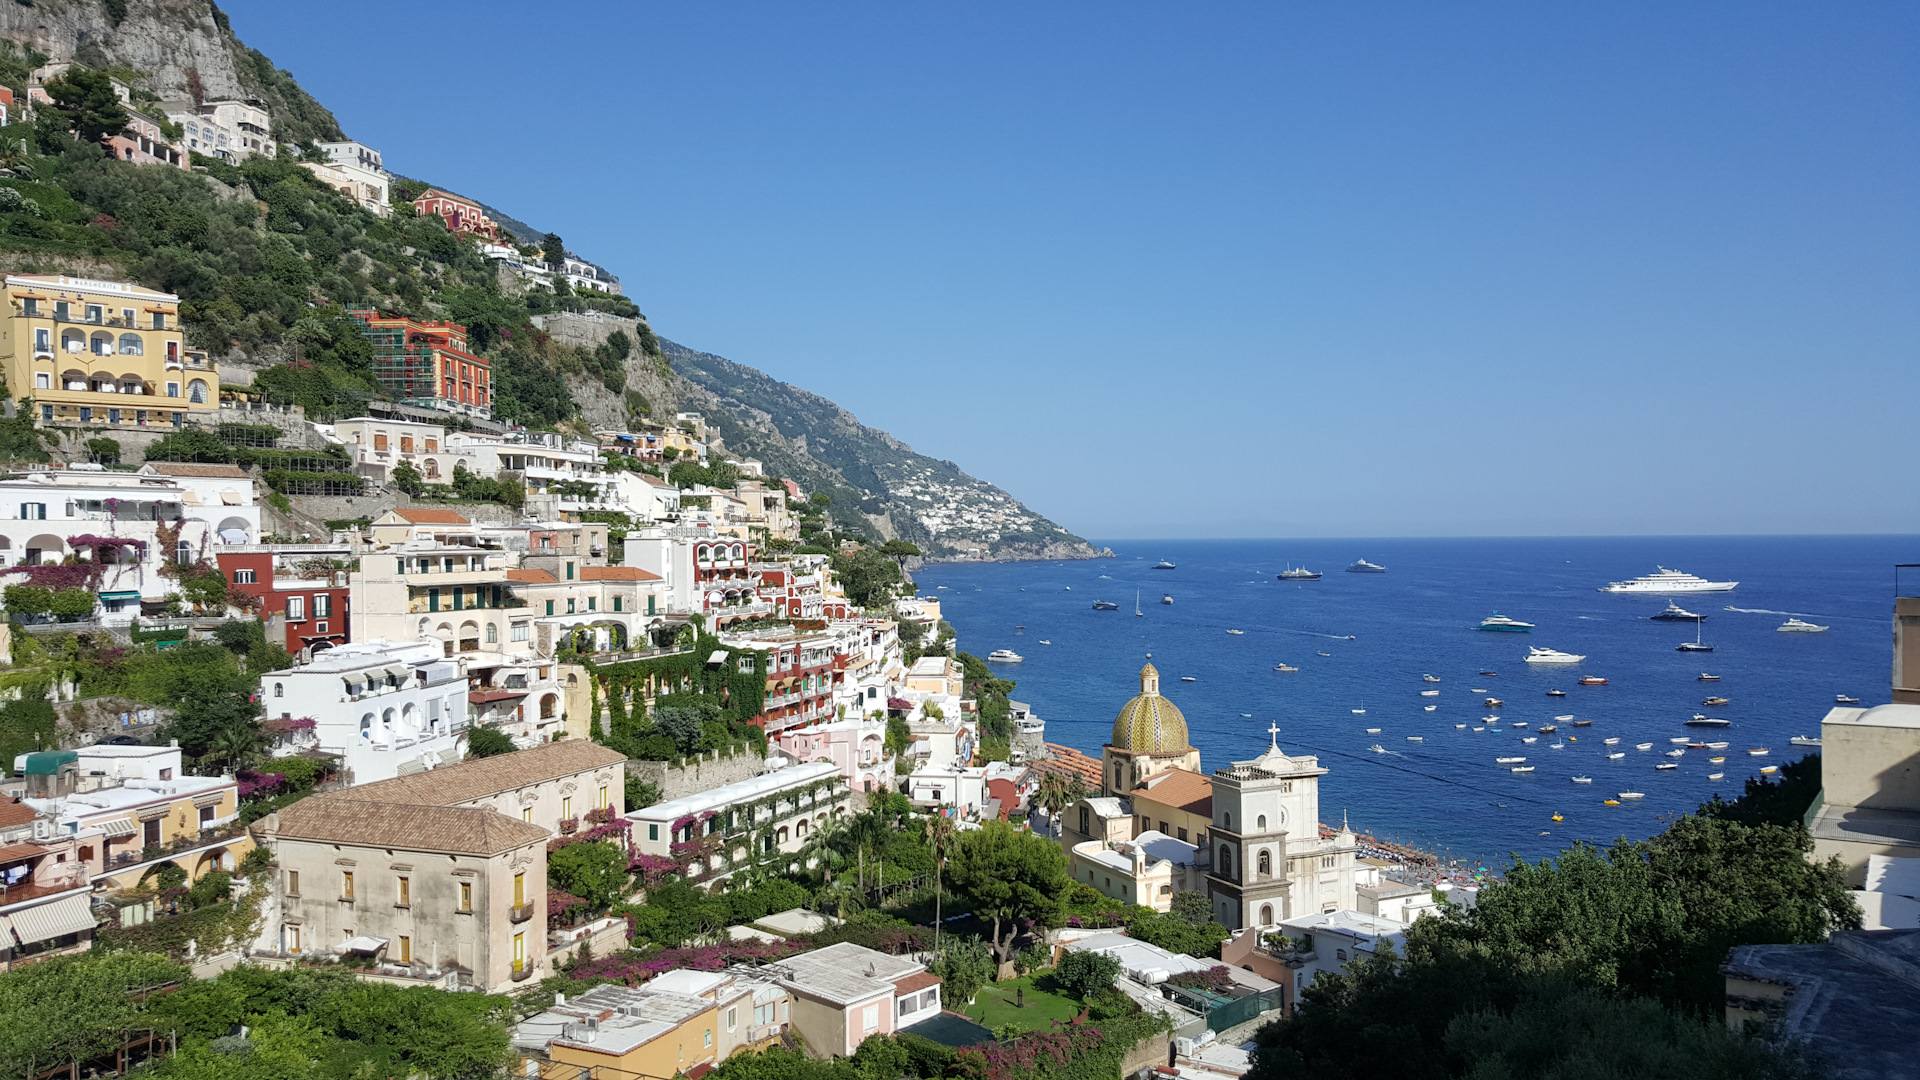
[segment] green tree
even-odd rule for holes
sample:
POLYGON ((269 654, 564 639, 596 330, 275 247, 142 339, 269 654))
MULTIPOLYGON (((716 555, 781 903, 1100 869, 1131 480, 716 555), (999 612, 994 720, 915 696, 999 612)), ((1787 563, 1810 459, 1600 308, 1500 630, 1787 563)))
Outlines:
POLYGON ((1121 973, 1121 966, 1116 958, 1100 953, 1080 951, 1067 953, 1055 968, 1055 979, 1071 994, 1085 1000, 1100 991, 1113 988, 1121 973))
POLYGON ((138 999, 137 992, 187 980, 187 969, 163 957, 136 953, 111 953, 60 957, 19 968, 0 976, 0 1039, 0 1073, 10 1076, 36 1076, 55 1067, 74 1065, 116 1050, 131 1033, 150 1027, 147 1003, 138 999))
POLYGON ((107 436, 86 439, 85 445, 92 460, 97 463, 106 464, 118 464, 121 458, 122 448, 118 440, 107 436))
POLYGON ((1209 916, 1204 922, 1194 923, 1183 917, 1158 913, 1146 907, 1133 907, 1127 912, 1126 925, 1129 935, 1172 952, 1198 957, 1215 956, 1230 932, 1209 916))
POLYGON ((391 472, 391 481, 394 487, 410 496, 418 496, 426 487, 425 479, 411 463, 403 461, 395 466, 391 472))
POLYGON ((109 77, 105 72, 75 66, 46 84, 44 89, 54 103, 47 111, 54 113, 67 130, 73 131, 85 143, 98 143, 125 129, 130 116, 120 101, 109 77))
POLYGON ((982 828, 964 833, 954 847, 949 870, 952 886, 971 900, 975 915, 992 923, 990 943, 1000 962, 1011 961, 1023 924, 1052 925, 1059 910, 1059 899, 1069 882, 1064 855, 1057 843, 1029 832, 1017 830, 1005 821, 989 821, 982 828))
POLYGON ((1084 780, 1075 774, 1050 771, 1042 774, 1035 801, 1048 815, 1052 830, 1057 834, 1059 829, 1058 822, 1060 814, 1073 805, 1091 794, 1084 780))
POLYGON ((542 253, 543 259, 552 269, 557 271, 563 269, 565 258, 565 246, 561 237, 554 233, 549 232, 542 238, 542 253))
POLYGON ((970 1002, 980 989, 993 980, 996 970, 994 951, 978 938, 950 936, 945 939, 931 971, 943 980, 943 999, 949 1008, 970 1002))
POLYGON ((908 541, 897 539, 891 539, 882 544, 880 548, 880 553, 893 559, 903 567, 906 560, 922 556, 922 550, 916 545, 908 541))
POLYGON ((243 721, 234 721, 223 725, 213 734, 207 745, 206 754, 237 769, 264 748, 264 739, 257 723, 250 719, 243 721))
POLYGON ((469 730, 468 737, 467 756, 476 758, 492 756, 513 752, 517 749, 511 738, 494 727, 486 726, 476 726, 469 730))
POLYGON ((6 584, 3 594, 5 605, 10 612, 23 615, 44 615, 52 610, 54 591, 48 587, 24 584, 6 584))
POLYGON ((579 897, 596 910, 607 907, 625 895, 629 879, 626 856, 618 847, 606 841, 583 841, 565 845, 548 855, 548 879, 553 886, 579 897))
POLYGON ((1205 892, 1184 889, 1175 892, 1171 902, 1169 914, 1175 918, 1192 926, 1200 927, 1215 922, 1209 897, 1205 892))
POLYGON ((935 918, 936 949, 943 921, 941 917, 942 895, 941 873, 947 854, 957 830, 953 822, 943 814, 936 812, 927 815, 924 830, 926 844, 933 856, 936 895, 935 918))
POLYGON ((663 706, 653 710, 651 716, 655 729, 672 740, 681 755, 692 754, 699 749, 704 735, 704 726, 709 718, 705 712, 697 708, 678 706, 663 706))

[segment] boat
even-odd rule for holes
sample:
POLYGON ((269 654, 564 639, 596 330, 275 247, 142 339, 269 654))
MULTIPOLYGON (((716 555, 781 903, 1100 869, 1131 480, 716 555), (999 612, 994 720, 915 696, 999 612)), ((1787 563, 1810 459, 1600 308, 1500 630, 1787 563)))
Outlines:
POLYGON ((1724 778, 1724 772, 1709 773, 1707 777, 1710 780, 1719 780, 1724 778))
POLYGON ((1172 570, 1177 568, 1173 562, 1166 560, 1162 560, 1156 564, 1151 568, 1157 570, 1172 570))
POLYGON ((1280 672, 1297 672, 1299 669, 1295 666, 1284 663, 1279 663, 1274 666, 1273 670, 1280 672))
POLYGON ((1563 742, 1557 743, 1549 744, 1549 749, 1554 749, 1556 750, 1565 748, 1565 743, 1563 742))
POLYGON ((1685 748, 1677 748, 1667 752, 1665 756, 1675 758, 1683 756, 1686 751, 1685 748))
POLYGON ((1691 737, 1683 736, 1669 739, 1670 744, 1679 745, 1685 745, 1692 741, 1691 737))
POLYGON ((1617 799, 1607 799, 1602 801, 1604 805, 1612 806, 1616 806, 1620 805, 1620 801, 1617 799))
POLYGON ((1705 744, 1707 748, 1715 750, 1725 750, 1730 744, 1724 741, 1712 741, 1705 744))
POLYGON ((1424 711, 1428 711, 1429 712, 1437 710, 1437 705, 1428 705, 1424 707, 1424 711))
POLYGON ((1770 753, 1770 748, 1752 748, 1747 751, 1748 756, 1763 756, 1770 753))
MULTIPOLYGON (((1511 722, 1511 727, 1516 728, 1524 728, 1528 726, 1528 722, 1522 721, 1517 722, 1511 722)), ((1498 716, 1491 716, 1484 719, 1490 721, 1498 721, 1498 716)))
POLYGON ((1704 644, 1701 638, 1701 624, 1696 624, 1696 641, 1692 643, 1682 643, 1676 647, 1676 651, 1687 652, 1713 652, 1713 647, 1704 644))
POLYGON ((1482 732, 1486 730, 1484 726, 1478 726, 1471 729, 1475 732, 1482 732))
POLYGON ((1721 680, 1721 676, 1702 672, 1697 678, 1697 681, 1706 682, 1717 682, 1721 680))
POLYGON ((1356 715, 1363 715, 1366 713, 1366 709, 1362 708, 1352 709, 1351 712, 1356 715))
POLYGON ((1619 737, 1612 737, 1603 740, 1603 744, 1610 746, 1617 745, 1620 741, 1619 737))
POLYGON ((1050 640, 1042 639, 1037 643, 1049 646, 1052 644, 1050 640))
POLYGON ((1435 690, 1426 690, 1420 692, 1420 696, 1431 697, 1435 697, 1439 695, 1439 691, 1435 690))
POLYGON ((1092 605, 1092 609, 1098 611, 1112 611, 1119 610, 1119 605, 1115 602, 1100 600, 1095 600, 1092 605))
POLYGON ((1592 686, 1605 685, 1608 681, 1605 677, 1593 676, 1586 676, 1577 681, 1579 685, 1588 686, 1592 686))
POLYGON ((1644 793, 1632 792, 1620 792, 1618 798, 1625 800, 1640 799, 1644 797, 1644 793))
POLYGON ((1640 751, 1647 751, 1651 749, 1653 745, 1651 742, 1645 742, 1636 744, 1636 749, 1640 751))
POLYGON ((1659 763, 1655 765, 1656 771, 1664 771, 1677 770, 1678 766, 1677 763, 1667 762, 1659 763))
POLYGON ((1225 632, 1230 635, 1244 635, 1244 631, 1239 629, 1229 629, 1225 632))
POLYGON ((1527 766, 1513 766, 1510 771, 1514 773, 1530 773, 1536 770, 1535 766, 1525 765, 1527 766))
POLYGON ((1363 558, 1347 567, 1346 571, 1352 573, 1386 573, 1388 569, 1383 566, 1369 562, 1363 558))
POLYGON ((1557 722, 1564 722, 1573 720, 1573 714, 1560 714, 1552 718, 1557 722))
POLYGON ((1496 676, 1498 675, 1497 671, 1489 670, 1482 670, 1477 674, 1484 676, 1496 676))
POLYGON ((1563 814, 1556 812, 1551 816, 1551 820, 1556 823, 1564 820, 1563 814))
POLYGON ((1135 617, 1143 617, 1144 613, 1140 604, 1140 594, 1138 590, 1136 593, 1136 604, 1135 617))
POLYGON ((1006 663, 1019 663, 1023 661, 1023 656, 1009 649, 999 649, 989 653, 987 660, 991 662, 1006 663))
POLYGON ((1804 621, 1791 616, 1787 621, 1776 629, 1780 632, 1819 633, 1828 631, 1831 626, 1823 626, 1804 621))
POLYGON ((1180 681, 1189 683, 1197 681, 1195 677, 1189 676, 1180 676, 1180 681))
POLYGON ((1529 653, 1525 659, 1527 663, 1536 664, 1578 664, 1586 658, 1584 654, 1573 654, 1550 649, 1535 647, 1530 647, 1529 653))
POLYGON ((1667 608, 1649 618, 1655 621, 1702 621, 1707 617, 1687 611, 1670 600, 1667 608))
POLYGON ((1559 697, 1563 697, 1567 696, 1566 692, 1558 689, 1549 689, 1546 693, 1547 696, 1559 697))
POLYGON ((1822 745, 1822 739, 1817 737, 1794 736, 1789 739, 1790 745, 1799 746, 1813 746, 1817 747, 1822 745))
POLYGON ((1498 708, 1503 705, 1502 699, 1491 697, 1485 699, 1484 705, 1488 708, 1498 708))
POLYGON ((1537 742, 1537 736, 1526 736, 1521 741, 1526 744, 1531 744, 1537 742))
POLYGON ((1587 727, 1592 725, 1593 721, 1589 720, 1577 720, 1572 721, 1573 727, 1587 727))
POLYGON ((1406 736, 1407 741, 1418 742, 1422 742, 1424 741, 1422 736, 1406 736))
POLYGON ((1546 724, 1537 729, 1540 733, 1547 734, 1553 733, 1557 731, 1557 725, 1551 724, 1546 724))
POLYGON ((1290 567, 1277 575, 1280 580, 1291 581, 1318 580, 1322 578, 1322 573, 1313 571, 1303 567, 1297 568, 1290 567))
POLYGON ((1778 766, 1768 765, 1770 766, 1764 766, 1759 770, 1763 774, 1772 774, 1777 772, 1779 768, 1778 766))
POLYGON ((1457 723, 1454 725, 1456 729, 1465 729, 1468 725, 1465 723, 1457 723))
POLYGON ((1591 783, 1592 781, 1591 777, 1585 776, 1574 776, 1570 778, 1573 783, 1591 783))
POLYGON ((1730 704, 1729 699, 1719 696, 1711 696, 1701 702, 1703 706, 1712 707, 1722 706, 1730 704))
POLYGON ((1739 582, 1716 582, 1703 579, 1694 575, 1657 566, 1656 573, 1623 581, 1612 582, 1602 587, 1598 591, 1620 593, 1681 593, 1726 592, 1734 589, 1739 582))
POLYGON ((1727 758, 1723 755, 1713 756, 1709 758, 1710 763, 1715 764, 1723 763, 1727 758))
POLYGON ((1500 757, 1496 759, 1496 763, 1508 765, 1522 763, 1526 761, 1526 757, 1500 757))
POLYGON ((1317 656, 1324 657, 1329 657, 1332 655, 1327 652, 1322 651, 1316 653, 1317 656))
POLYGON ((1730 725, 1730 721, 1724 719, 1707 717, 1699 714, 1684 722, 1688 726, 1713 727, 1725 727, 1730 725))
POLYGON ((1171 594, 1163 594, 1163 599, 1159 602, 1165 605, 1173 605, 1174 600, 1171 594))
POLYGON ((1373 752, 1383 754, 1387 753, 1386 749, 1382 746, 1378 744, 1374 744, 1368 748, 1373 752))
POLYGON ((1860 699, 1843 694, 1835 695, 1835 703, 1841 705, 1853 705, 1858 704, 1860 699))
POLYGON ((1423 677, 1423 681, 1430 683, 1438 683, 1442 681, 1440 677, 1434 676, 1430 674, 1425 674, 1423 677))
POLYGON ((1608 759, 1613 760, 1624 758, 1626 754, 1623 752, 1614 752, 1607 755, 1608 759))
POLYGON ((1382 730, 1379 728, 1367 728, 1365 733, 1375 734, 1380 732, 1382 730))
POLYGON ((1496 611, 1480 623, 1477 628, 1484 631, 1527 632, 1535 628, 1535 624, 1515 620, 1501 615, 1496 611))

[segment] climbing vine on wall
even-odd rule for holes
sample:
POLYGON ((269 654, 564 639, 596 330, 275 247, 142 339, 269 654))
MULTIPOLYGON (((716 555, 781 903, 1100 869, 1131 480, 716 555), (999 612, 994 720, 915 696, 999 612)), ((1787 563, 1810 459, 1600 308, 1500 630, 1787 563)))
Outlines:
POLYGON ((604 696, 611 722, 610 729, 601 738, 610 745, 638 737, 646 717, 646 701, 670 696, 689 695, 715 702, 726 720, 737 723, 747 722, 764 710, 768 655, 765 651, 728 649, 713 635, 698 634, 689 651, 598 666, 585 659, 596 697, 604 696), (726 661, 709 667, 707 661, 716 651, 726 651, 726 661), (740 671, 740 659, 751 658, 751 671, 740 671))

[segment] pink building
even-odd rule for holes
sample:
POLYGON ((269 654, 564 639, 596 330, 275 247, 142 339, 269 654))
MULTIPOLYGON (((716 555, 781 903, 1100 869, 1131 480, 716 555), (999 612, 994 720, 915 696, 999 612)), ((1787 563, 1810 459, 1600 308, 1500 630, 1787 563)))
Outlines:
POLYGON ((890 782, 894 772, 893 759, 884 749, 885 723, 861 718, 850 718, 807 727, 791 728, 769 735, 772 746, 801 762, 827 761, 836 765, 853 790, 871 792, 884 789, 890 782))

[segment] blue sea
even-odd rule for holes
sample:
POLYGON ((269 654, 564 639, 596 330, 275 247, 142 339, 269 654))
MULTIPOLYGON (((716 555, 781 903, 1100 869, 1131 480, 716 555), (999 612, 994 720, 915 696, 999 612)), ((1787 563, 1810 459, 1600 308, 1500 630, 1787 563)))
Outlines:
POLYGON ((1025 663, 994 666, 1047 724, 1047 739, 1097 756, 1149 653, 1162 676, 1162 691, 1184 711, 1207 771, 1263 752, 1275 723, 1284 750, 1318 754, 1323 767, 1321 818, 1459 859, 1495 865, 1552 854, 1575 841, 1646 837, 1716 793, 1734 798, 1761 767, 1801 757, 1790 736, 1816 736, 1838 693, 1872 704, 1889 700, 1894 564, 1920 561, 1920 537, 1686 537, 1377 540, 1111 541, 1118 558, 1078 562, 935 565, 915 575, 922 594, 939 597, 964 649, 978 655, 1010 647, 1025 663), (1667 597, 1598 592, 1599 585, 1653 572, 1656 564, 1739 585, 1733 592, 1675 597, 1683 608, 1709 616, 1700 629, 1713 653, 1681 653, 1674 646, 1695 637, 1695 624, 1652 621, 1667 597), (1731 743, 1725 751, 1688 750, 1671 772, 1653 768, 1678 736, 1731 743), (1543 668, 1523 662, 1530 645, 1587 655, 1580 666, 1543 668), (1494 611, 1538 626, 1529 633, 1482 632, 1475 625, 1494 611), (1594 723, 1522 743, 1539 725, 1565 714, 1594 723), (1790 614, 1832 628, 1818 635, 1776 632, 1790 614), (1316 582, 1280 582, 1278 571, 1303 564, 1326 575, 1316 582), (1362 557, 1389 568, 1386 574, 1346 574, 1343 567, 1362 557), (1696 712, 1729 719, 1728 729, 1686 728, 1696 712), (1537 771, 1519 775, 1494 760, 1523 755, 1537 771), (1646 798, 1609 807, 1602 801, 1627 790, 1646 798), (1607 677, 1604 687, 1577 686, 1583 674, 1607 677), (1120 611, 1092 611, 1095 599, 1117 601, 1120 611), (1701 704, 1713 694, 1731 699, 1724 707, 1701 704))

